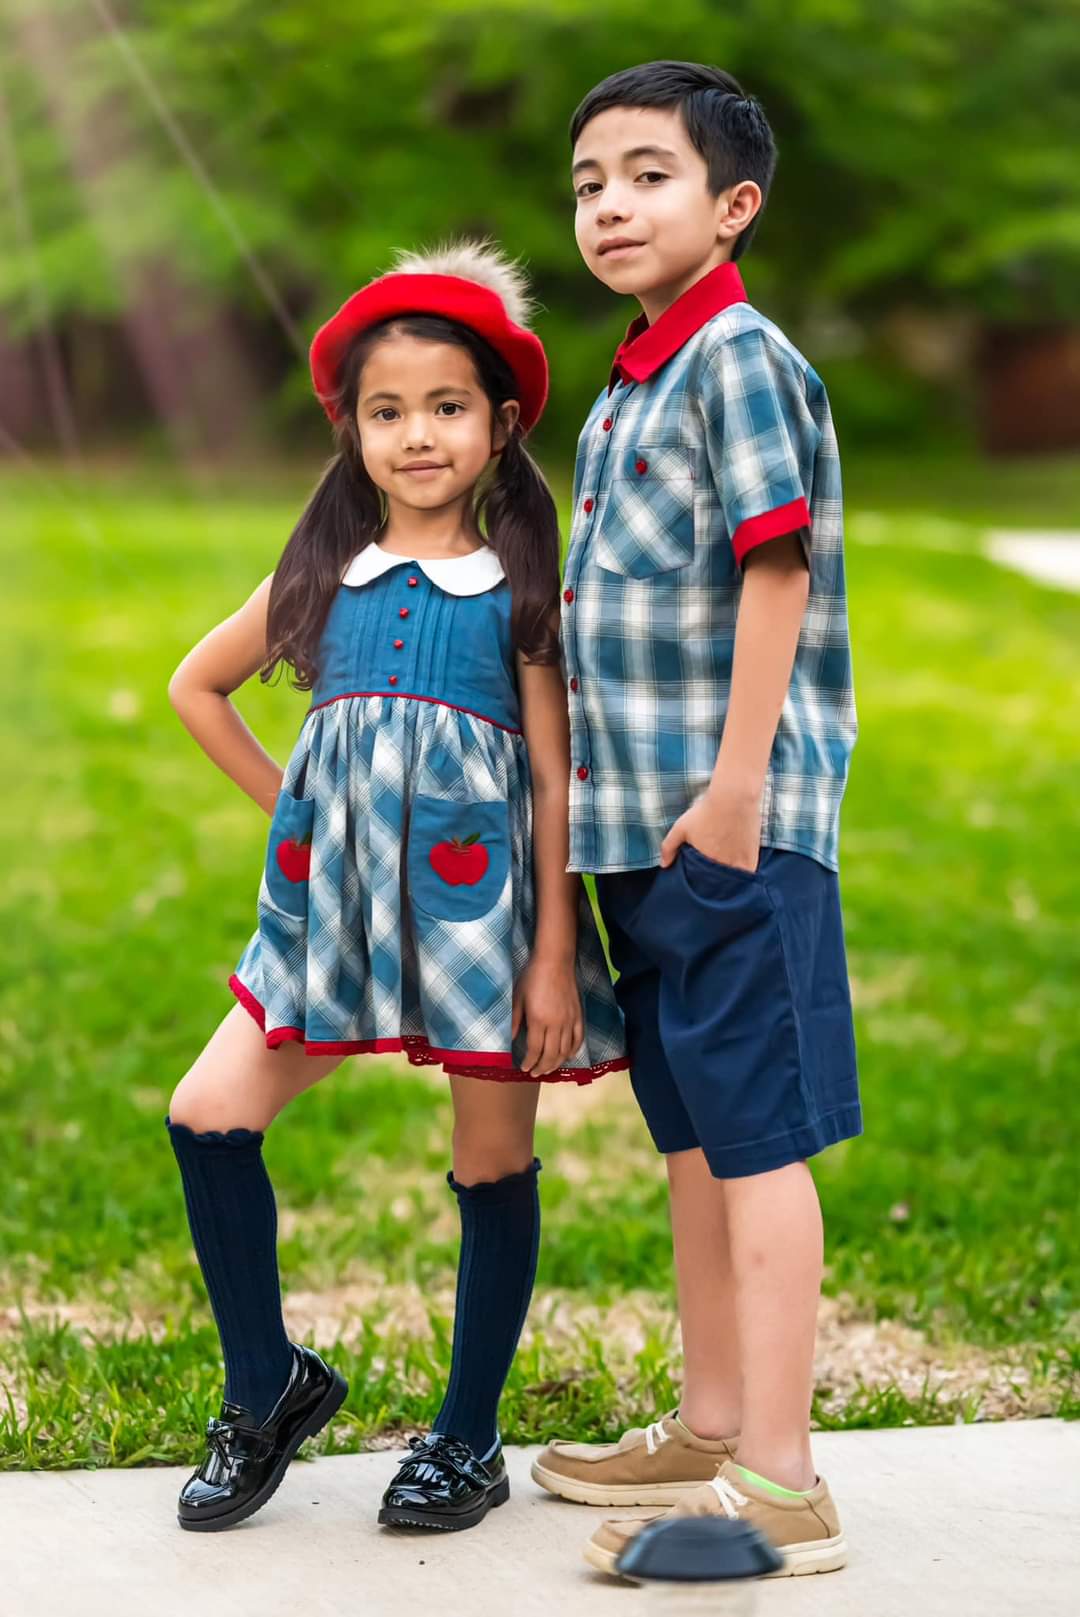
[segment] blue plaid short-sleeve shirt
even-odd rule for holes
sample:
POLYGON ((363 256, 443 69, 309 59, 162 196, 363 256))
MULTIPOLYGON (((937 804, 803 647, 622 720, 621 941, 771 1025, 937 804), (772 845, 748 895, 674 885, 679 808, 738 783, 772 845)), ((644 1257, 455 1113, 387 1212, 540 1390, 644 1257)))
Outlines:
POLYGON ((729 697, 743 560, 751 548, 785 533, 802 532, 810 567, 809 594, 791 679, 768 766, 762 805, 762 844, 803 853, 836 870, 839 814, 856 727, 845 591, 839 458, 827 396, 818 375, 780 331, 747 302, 738 269, 728 262, 704 277, 653 324, 636 321, 617 356, 611 386, 597 400, 581 433, 576 461, 574 511, 563 591, 561 640, 569 678, 572 751, 570 870, 597 873, 655 866, 665 833, 712 779, 729 697))

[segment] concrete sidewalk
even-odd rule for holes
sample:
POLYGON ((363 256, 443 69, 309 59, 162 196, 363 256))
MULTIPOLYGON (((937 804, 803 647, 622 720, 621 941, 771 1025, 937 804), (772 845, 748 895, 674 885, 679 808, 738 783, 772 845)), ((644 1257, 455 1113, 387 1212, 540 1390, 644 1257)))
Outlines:
MULTIPOLYGON (((532 1450, 510 1453, 513 1499, 476 1530, 454 1535, 393 1534, 374 1525, 379 1496, 394 1468, 394 1455, 376 1453, 295 1464, 271 1505, 238 1529, 218 1535, 186 1535, 175 1526, 173 1501, 186 1472, 172 1469, 0 1475, 0 1614, 4 1617, 188 1617, 205 1613, 244 1617, 395 1617, 450 1610, 462 1617, 573 1617, 642 1616, 642 1591, 592 1574, 580 1559, 580 1544, 604 1513, 552 1500, 528 1480, 532 1450)), ((852 1554, 848 1569, 826 1576, 779 1580, 758 1586, 757 1616, 962 1617, 987 1609, 1002 1617, 1074 1617, 1080 1610, 1080 1426, 1048 1422, 823 1434, 815 1439, 817 1460, 838 1499, 852 1554)))

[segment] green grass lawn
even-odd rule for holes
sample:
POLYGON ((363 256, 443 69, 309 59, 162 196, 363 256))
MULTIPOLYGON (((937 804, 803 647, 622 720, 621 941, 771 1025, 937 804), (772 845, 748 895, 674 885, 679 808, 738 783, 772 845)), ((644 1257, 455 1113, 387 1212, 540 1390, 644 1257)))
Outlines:
MULTIPOLYGON (((272 569, 298 505, 289 490, 200 493, 99 480, 78 501, 12 474, 0 483, 8 856, 0 940, 0 1384, 0 1465, 114 1464, 190 1457, 221 1373, 162 1121, 170 1089, 231 1001, 224 982, 250 932, 266 821, 201 757, 169 710, 165 682, 182 653, 272 569)), ((815 1162, 829 1233, 828 1291, 868 1318, 898 1321, 946 1348, 1015 1354, 1052 1408, 1075 1414, 1080 1080, 1077 804, 1080 799, 1080 598, 1041 589, 986 562, 978 552, 979 525, 1080 525, 1061 466, 1046 512, 1034 477, 958 475, 938 514, 919 477, 870 467, 852 477, 849 568, 861 732, 844 820, 844 889, 868 1133, 815 1162)), ((456 1230, 445 1187, 450 1113, 440 1081, 364 1060, 350 1062, 271 1132, 267 1155, 280 1193, 286 1282, 333 1313, 343 1286, 366 1303, 336 1353, 353 1389, 330 1442, 342 1448, 431 1416, 445 1362, 456 1230), (421 1330, 402 1299, 428 1300, 421 1330)), ((613 1079, 610 1098, 580 1106, 565 1094, 541 1127, 545 1222, 535 1330, 515 1369, 502 1424, 509 1440, 561 1430, 595 1437, 672 1402, 670 1249, 662 1174, 623 1086, 613 1079), (631 1300, 641 1330, 607 1329, 631 1300)), ((970 1417, 978 1408, 928 1384, 920 1396, 885 1386, 850 1388, 839 1405, 820 1387, 817 1418, 826 1425, 970 1417)), ((305 710, 296 693, 256 686, 241 693, 240 708, 282 758, 305 710)))

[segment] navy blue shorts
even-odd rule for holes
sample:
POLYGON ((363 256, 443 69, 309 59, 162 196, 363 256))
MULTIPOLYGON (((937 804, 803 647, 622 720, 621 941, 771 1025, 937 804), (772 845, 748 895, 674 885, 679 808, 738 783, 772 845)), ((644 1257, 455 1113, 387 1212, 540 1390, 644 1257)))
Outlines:
POLYGON ((862 1124, 838 878, 819 862, 796 853, 764 847, 755 874, 720 864, 683 843, 672 866, 597 875, 596 890, 618 979, 614 990, 625 1016, 632 1086, 658 1151, 666 1154, 701 1147, 713 1176, 730 1179, 774 1170, 861 1132, 862 1124))

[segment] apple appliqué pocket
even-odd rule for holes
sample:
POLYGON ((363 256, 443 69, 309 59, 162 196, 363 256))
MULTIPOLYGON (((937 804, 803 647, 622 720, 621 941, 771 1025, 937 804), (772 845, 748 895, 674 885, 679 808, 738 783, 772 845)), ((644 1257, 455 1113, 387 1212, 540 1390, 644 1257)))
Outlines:
POLYGON ((503 891, 509 867, 510 838, 508 805, 505 801, 472 799, 463 801, 417 793, 412 802, 407 842, 408 888, 415 909, 428 916, 445 921, 473 920, 488 913, 497 903, 503 891))
POLYGON ((279 868, 288 881, 295 883, 305 882, 309 879, 311 856, 311 841, 299 842, 291 838, 278 843, 276 852, 276 859, 279 868))
POLYGON ((487 850, 480 840, 481 832, 476 832, 462 840, 456 838, 436 844, 429 853, 430 862, 437 875, 451 886, 474 885, 481 881, 489 868, 490 858, 487 850))
POLYGON ((295 917, 306 917, 309 897, 308 886, 312 866, 315 804, 312 799, 298 798, 283 788, 278 795, 270 831, 264 870, 263 897, 280 912, 295 917))

